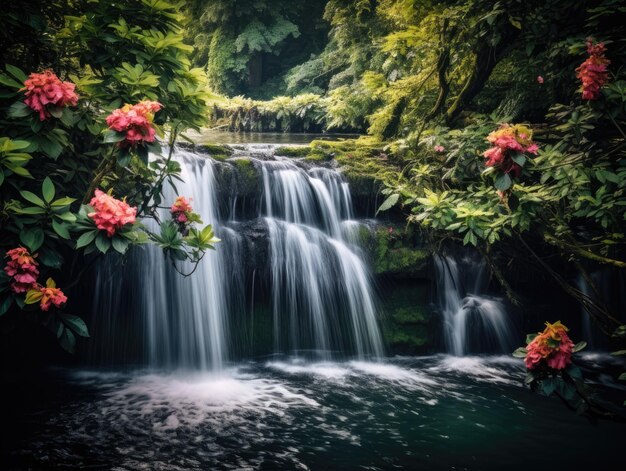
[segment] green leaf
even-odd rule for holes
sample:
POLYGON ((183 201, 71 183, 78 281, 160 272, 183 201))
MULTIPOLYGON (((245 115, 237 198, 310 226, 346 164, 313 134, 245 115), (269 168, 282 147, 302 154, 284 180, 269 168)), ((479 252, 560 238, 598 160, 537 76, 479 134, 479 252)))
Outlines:
POLYGON ((51 249, 47 249, 42 251, 39 255, 38 260, 46 266, 57 269, 61 269, 63 262, 63 257, 56 251, 51 249))
POLYGON ((32 111, 25 103, 20 101, 14 103, 8 108, 7 115, 12 118, 23 118, 31 115, 32 111))
POLYGON ((22 70, 15 66, 9 64, 5 64, 5 69, 15 78, 20 82, 23 84, 27 79, 26 75, 22 70))
POLYGON ((99 232, 99 233, 95 239, 95 244, 97 248, 100 252, 104 254, 107 253, 111 246, 111 241, 103 232, 99 232))
POLYGON ((4 315, 8 310, 12 304, 13 300, 12 296, 10 295, 3 299, 0 303, 0 316, 4 315))
POLYGON ((40 248, 43 243, 44 239, 44 233, 42 229, 37 227, 32 228, 21 231, 19 237, 22 243, 23 243, 28 247, 31 252, 35 252, 36 250, 40 248))
POLYGON ((43 200, 33 193, 29 191, 20 191, 20 195, 26 200, 42 208, 45 208, 46 206, 45 202, 43 200))
POLYGON ((498 175, 495 180, 495 188, 501 191, 505 191, 509 189, 512 185, 512 181, 509 175, 505 173, 501 173, 503 174, 498 175))
POLYGON ((106 130, 103 136, 103 143, 115 143, 123 141, 125 138, 125 134, 110 130, 106 130))
POLYGON ((46 202, 49 203, 52 201, 55 195, 55 187, 51 179, 47 176, 46 176, 42 184, 42 194, 46 202))
POLYGON ((513 161, 522 167, 525 165, 526 161, 527 160, 525 155, 521 153, 517 152, 512 155, 511 158, 513 161))
POLYGON ((98 234, 99 230, 91 230, 91 231, 83 233, 77 240, 76 249, 87 246, 88 245, 93 241, 98 234))
POLYGON ((528 334, 526 337, 526 343, 529 344, 539 335, 535 333, 531 334, 528 334))
POLYGON ((377 214, 382 211, 386 211, 393 207, 398 201, 400 196, 399 194, 392 194, 385 200, 377 210, 377 214))
POLYGON ((67 240, 71 239, 69 232, 67 228, 64 224, 53 221, 52 226, 55 232, 61 237, 67 240))
POLYGON ((512 353, 513 357, 520 358, 525 358, 527 354, 527 350, 528 349, 521 347, 517 349, 512 353))
POLYGON ((114 236, 111 240, 112 245, 114 249, 115 250, 121 254, 123 254, 127 251, 129 244, 129 240, 118 236, 114 236))
POLYGON ((64 324, 68 326, 73 332, 82 337, 86 338, 90 337, 87 327, 84 321, 79 317, 75 315, 62 313, 60 316, 64 324))
POLYGON ((20 214, 34 215, 45 214, 46 211, 42 208, 34 206, 30 207, 22 208, 15 208, 14 211, 15 213, 20 214))
POLYGON ((76 339, 74 335, 68 328, 64 329, 59 341, 61 347, 68 352, 73 354, 75 351, 76 339))
POLYGON ((571 364, 565 371, 570 377, 581 380, 583 379, 583 375, 581 370, 580 369, 580 368, 575 365, 571 364))
POLYGON ((557 380, 553 377, 549 377, 540 381, 541 388, 543 392, 546 396, 550 396, 556 389, 557 385, 557 380))
POLYGON ((587 342, 585 341, 580 341, 574 346, 573 351, 574 352, 578 352, 582 350, 587 347, 587 342))
POLYGON ((6 75, 0 75, 0 84, 10 88, 15 88, 19 89, 23 87, 23 85, 6 75))
POLYGON ((62 197, 52 202, 51 205, 53 208, 58 207, 60 207, 68 205, 72 203, 77 200, 74 198, 66 197, 62 197))

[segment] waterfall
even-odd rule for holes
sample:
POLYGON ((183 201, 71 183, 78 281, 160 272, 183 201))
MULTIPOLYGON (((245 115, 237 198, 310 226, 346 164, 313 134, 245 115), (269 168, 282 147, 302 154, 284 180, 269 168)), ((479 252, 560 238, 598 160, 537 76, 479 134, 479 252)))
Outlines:
POLYGON ((271 274, 273 282, 274 347, 277 352, 305 350, 313 350, 323 358, 328 358, 331 350, 354 353, 361 357, 371 356, 378 357, 383 353, 382 342, 376 319, 376 310, 369 273, 350 240, 344 240, 345 226, 351 227, 352 205, 348 186, 339 173, 331 169, 317 168, 307 171, 287 159, 280 159, 275 161, 259 161, 263 177, 265 219, 269 230, 271 253, 271 274))
POLYGON ((457 356, 473 353, 506 353, 511 351, 515 344, 512 325, 501 300, 484 295, 487 280, 484 262, 477 262, 471 258, 463 259, 436 255, 434 260, 437 276, 438 302, 443 318, 444 341, 447 352, 457 356))
MULTIPOLYGON (((269 253, 265 269, 246 272, 252 249, 240 231, 249 221, 235 221, 234 203, 224 221, 219 213, 216 174, 218 165, 236 166, 180 150, 174 151, 174 159, 180 164, 183 182, 176 182, 176 188, 166 187, 163 200, 165 206, 180 194, 192 198, 192 205, 205 224, 212 224, 221 241, 214 251, 209 251, 191 276, 182 277, 158 248, 149 246, 133 250, 122 267, 119 257, 111 255, 96 269, 92 327, 95 340, 91 352, 95 361, 145 365, 161 368, 196 368, 219 372, 224 362, 253 349, 249 344, 255 336, 255 299, 269 298, 271 305, 274 352, 291 353, 307 350, 322 358, 329 358, 333 352, 361 357, 382 356, 383 351, 370 275, 360 255, 348 185, 338 171, 325 168, 303 168, 286 159, 272 158, 273 150, 256 146, 248 149, 263 186, 259 189, 261 205, 257 219, 267 230, 269 253), (255 282, 271 292, 255 292, 255 282), (269 280, 259 280, 264 272, 269 275, 269 280)), ((176 262, 180 271, 189 272, 192 268, 189 264, 176 262)), ((153 231, 158 229, 153 220, 145 222, 153 231)), ((169 218, 168 211, 163 209, 162 220, 169 218)))

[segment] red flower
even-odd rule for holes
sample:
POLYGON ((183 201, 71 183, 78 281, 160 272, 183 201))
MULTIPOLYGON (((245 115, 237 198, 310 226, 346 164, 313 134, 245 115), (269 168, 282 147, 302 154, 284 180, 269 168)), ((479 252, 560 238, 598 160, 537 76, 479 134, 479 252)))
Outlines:
POLYGON ((171 214, 173 219, 180 224, 184 225, 190 220, 193 210, 190 202, 191 198, 187 199, 186 197, 182 196, 178 196, 173 204, 170 209, 171 214))
POLYGON ((52 106, 62 108, 66 106, 76 106, 79 97, 75 92, 75 85, 70 82, 62 82, 51 70, 47 70, 41 73, 31 73, 28 78, 24 83, 24 88, 26 97, 25 104, 38 113, 41 121, 50 117, 49 107, 52 106))
POLYGON ((46 282, 46 286, 36 285, 31 288, 28 292, 25 299, 25 304, 32 304, 39 303, 41 311, 48 311, 51 306, 53 305, 58 308, 67 302, 67 298, 61 289, 57 288, 56 284, 52 278, 48 278, 46 282))
POLYGON ((6 257, 10 258, 4 269, 6 274, 13 279, 11 283, 11 290, 15 293, 25 293, 35 285, 39 272, 37 268, 38 264, 30 254, 26 248, 19 247, 8 251, 6 257))
POLYGON ((113 111, 110 115, 106 117, 106 122, 109 128, 114 131, 125 134, 125 139, 120 144, 121 146, 132 147, 145 142, 154 142, 156 133, 152 123, 154 118, 154 113, 158 112, 162 107, 160 103, 153 101, 145 100, 133 105, 127 104, 123 107, 113 111))
POLYGON ((129 206, 125 201, 118 200, 110 195, 99 190, 95 190, 95 195, 90 202, 95 211, 87 215, 94 221, 98 229, 103 230, 107 232, 108 237, 112 237, 118 229, 128 224, 134 224, 136 217, 137 208, 129 206))
POLYGON ((611 63, 604 55, 606 48, 604 43, 593 44, 593 41, 590 37, 587 41, 587 51, 589 56, 576 70, 577 74, 577 78, 581 80, 582 84, 581 90, 583 100, 596 100, 600 95, 600 90, 609 80, 607 65, 611 63))
POLYGON ((487 140, 494 146, 482 153, 486 160, 484 164, 488 167, 496 167, 505 174, 509 174, 515 178, 520 177, 523 168, 513 160, 513 155, 527 153, 536 155, 538 151, 538 145, 532 142, 532 132, 528 127, 521 125, 515 125, 513 126, 505 124, 495 131, 489 134, 487 140))
POLYGON ((544 82, 544 78, 541 76, 537 76, 537 79, 536 79, 539 84, 543 84, 544 82))

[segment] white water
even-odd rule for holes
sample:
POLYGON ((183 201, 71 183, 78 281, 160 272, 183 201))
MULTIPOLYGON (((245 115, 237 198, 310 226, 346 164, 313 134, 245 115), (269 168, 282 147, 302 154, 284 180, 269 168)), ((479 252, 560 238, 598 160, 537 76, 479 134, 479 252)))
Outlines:
POLYGON ((447 352, 457 356, 467 355, 469 353, 482 353, 496 351, 500 353, 510 352, 515 344, 512 324, 501 300, 484 295, 487 280, 484 263, 471 260, 458 260, 449 256, 435 256, 439 305, 443 315, 444 331, 444 340, 447 352))
MULTIPOLYGON (((208 252, 193 275, 185 278, 175 272, 170 261, 155 246, 134 252, 126 266, 121 267, 114 258, 97 271, 93 332, 103 341, 96 348, 96 357, 102 361, 140 362, 155 367, 195 369, 219 371, 226 360, 233 360, 235 355, 228 351, 236 345, 245 351, 254 337, 254 319, 250 319, 250 332, 236 324, 248 310, 246 284, 244 239, 233 220, 230 227, 220 217, 216 198, 215 161, 188 152, 177 150, 174 157, 181 165, 183 183, 177 182, 177 193, 170 187, 165 192, 163 205, 168 205, 177 194, 192 197, 192 206, 206 224, 213 224, 217 234, 222 240, 213 251, 208 252)), ((269 264, 275 352, 313 351, 318 356, 329 360, 335 353, 365 357, 381 357, 383 352, 368 269, 358 254, 357 236, 344 241, 342 233, 348 228, 354 228, 349 188, 342 176, 334 170, 322 168, 306 170, 287 160, 272 160, 272 148, 258 147, 248 149, 249 153, 264 157, 253 160, 264 181, 262 210, 258 216, 267 224, 271 254, 269 264)), ((193 267, 176 262, 182 272, 190 272, 193 267)), ((251 311, 254 312, 254 293, 251 291, 251 311)), ((166 220, 170 215, 164 210, 161 219, 166 220)), ((151 221, 145 221, 155 231, 156 225, 151 221)))
POLYGON ((307 172, 287 159, 275 161, 259 161, 263 174, 266 223, 269 229, 271 253, 271 270, 274 288, 273 297, 275 351, 314 350, 325 359, 329 358, 331 350, 355 353, 360 357, 372 356, 379 357, 383 355, 382 340, 378 327, 370 277, 367 268, 357 253, 343 238, 343 222, 352 218, 352 207, 348 185, 337 171, 318 167, 307 172))

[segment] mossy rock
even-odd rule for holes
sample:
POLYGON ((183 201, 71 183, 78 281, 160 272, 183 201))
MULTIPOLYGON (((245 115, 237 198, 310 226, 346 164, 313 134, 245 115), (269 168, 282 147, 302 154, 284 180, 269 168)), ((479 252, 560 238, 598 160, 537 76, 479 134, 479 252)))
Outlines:
POLYGON ((193 147, 199 152, 207 154, 216 160, 223 161, 234 153, 233 149, 226 145, 217 144, 213 143, 204 143, 202 144, 198 144, 193 147))
POLYGON ((228 161, 236 168, 236 174, 238 186, 238 194, 242 196, 254 195, 261 192, 262 186, 262 180, 261 175, 250 158, 233 158, 228 161))
POLYGON ((275 155, 281 156, 292 157, 307 157, 313 150, 312 148, 306 145, 301 146, 280 146, 275 149, 275 155))
POLYGON ((374 273, 380 275, 407 278, 424 278, 430 262, 431 252, 422 246, 420 238, 410 229, 398 224, 389 223, 384 226, 380 225, 372 229, 365 227, 361 227, 360 236, 363 246, 370 257, 374 273))

